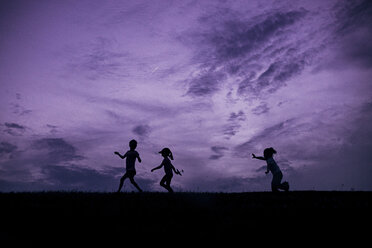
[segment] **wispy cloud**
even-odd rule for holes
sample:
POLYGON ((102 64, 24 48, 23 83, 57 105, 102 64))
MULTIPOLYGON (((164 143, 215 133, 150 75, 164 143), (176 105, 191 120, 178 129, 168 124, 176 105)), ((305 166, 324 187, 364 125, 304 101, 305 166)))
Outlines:
POLYGON ((20 136, 24 134, 26 130, 26 127, 20 124, 14 123, 5 122, 4 125, 5 129, 4 127, 3 132, 4 132, 12 136, 20 136))
POLYGON ((70 55, 66 68, 67 69, 66 73, 74 75, 85 75, 87 79, 94 80, 109 78, 110 79, 116 79, 128 76, 129 66, 133 59, 128 52, 120 51, 115 41, 107 38, 98 36, 96 39, 86 44, 79 44, 74 46, 66 47, 66 54, 70 55))
POLYGON ((247 94, 259 94, 263 91, 268 92, 273 92, 284 85, 286 81, 299 74, 309 61, 314 49, 304 50, 303 46, 292 38, 295 27, 300 29, 300 23, 309 12, 303 9, 289 11, 274 11, 247 18, 241 13, 227 11, 223 13, 217 12, 201 19, 200 24, 205 28, 190 34, 194 39, 191 43, 196 51, 194 62, 199 63, 201 74, 193 77, 189 80, 189 88, 187 94, 195 96, 211 95, 219 90, 219 86, 229 77, 235 77, 238 81, 238 93, 242 95, 247 94))
POLYGON ((6 123, 8 122, 4 123, 5 126, 12 129, 12 128, 24 130, 25 128, 25 127, 19 124, 15 123, 6 123))
POLYGON ((212 146, 211 149, 215 154, 211 155, 208 159, 215 160, 219 159, 224 156, 224 151, 228 150, 228 148, 223 146, 212 146))
POLYGON ((54 163, 58 164, 61 162, 69 162, 84 159, 84 157, 78 154, 77 149, 72 145, 67 142, 62 138, 42 138, 44 139, 39 139, 34 141, 33 143, 33 147, 37 149, 45 149, 47 150, 48 158, 49 158, 54 161, 54 163))
POLYGON ((246 116, 244 112, 241 109, 238 113, 232 112, 229 117, 227 121, 228 121, 224 128, 224 135, 228 138, 229 138, 235 135, 238 131, 241 126, 241 122, 243 122, 246 120, 246 116))
POLYGON ((133 133, 138 135, 142 137, 146 136, 150 133, 150 129, 151 130, 149 125, 138 125, 136 126, 132 129, 132 131, 133 133))
POLYGON ((11 155, 16 149, 17 151, 17 146, 7 142, 1 142, 0 145, 0 157, 4 156, 5 155, 11 155))

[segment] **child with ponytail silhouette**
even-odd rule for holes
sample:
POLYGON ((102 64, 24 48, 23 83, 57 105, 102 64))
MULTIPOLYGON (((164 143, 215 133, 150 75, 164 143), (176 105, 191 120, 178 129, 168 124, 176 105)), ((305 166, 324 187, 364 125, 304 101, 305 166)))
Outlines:
POLYGON ((270 171, 271 172, 273 176, 271 184, 271 187, 273 192, 278 192, 280 188, 281 189, 287 191, 289 191, 289 186, 288 182, 285 182, 281 183, 283 176, 282 172, 273 158, 273 154, 277 153, 275 149, 271 147, 270 148, 266 148, 264 151, 264 157, 258 156, 252 153, 252 158, 258 159, 261 160, 265 160, 267 164, 267 168, 265 172, 267 175, 270 171))
POLYGON ((171 162, 170 159, 173 160, 173 156, 171 150, 168 148, 164 148, 159 152, 164 158, 161 164, 158 166, 152 169, 151 172, 154 172, 152 171, 162 168, 164 165, 165 176, 161 179, 160 184, 163 187, 168 190, 169 194, 170 193, 174 192, 170 185, 173 175, 173 171, 177 174, 182 176, 181 172, 174 167, 171 162))

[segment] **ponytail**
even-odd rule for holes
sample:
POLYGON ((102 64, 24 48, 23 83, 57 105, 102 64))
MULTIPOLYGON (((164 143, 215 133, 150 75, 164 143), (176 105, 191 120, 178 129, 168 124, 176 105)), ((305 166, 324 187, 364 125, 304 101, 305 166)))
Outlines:
POLYGON ((173 160, 174 160, 172 153, 171 151, 169 154, 170 159, 173 160))

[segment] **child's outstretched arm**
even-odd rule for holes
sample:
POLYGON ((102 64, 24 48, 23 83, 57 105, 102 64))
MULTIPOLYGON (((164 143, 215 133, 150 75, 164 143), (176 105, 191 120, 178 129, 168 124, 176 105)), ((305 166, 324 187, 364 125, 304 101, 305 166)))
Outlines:
POLYGON ((252 153, 252 158, 258 159, 261 160, 265 160, 266 162, 266 159, 265 158, 260 156, 256 156, 256 155, 252 153))
POLYGON ((172 169, 174 172, 174 173, 179 175, 182 176, 181 172, 173 166, 173 163, 172 165, 172 169))
POLYGON ((137 158, 140 164, 142 161, 139 155, 138 154, 137 158))
POLYGON ((126 154, 122 155, 118 152, 116 151, 113 153, 117 155, 122 159, 124 159, 126 156, 126 154))
POLYGON ((269 165, 268 163, 267 168, 265 172, 265 174, 268 174, 270 170, 269 165))
POLYGON ((156 170, 162 168, 163 164, 160 165, 152 169, 151 170, 152 173, 155 169, 156 170))

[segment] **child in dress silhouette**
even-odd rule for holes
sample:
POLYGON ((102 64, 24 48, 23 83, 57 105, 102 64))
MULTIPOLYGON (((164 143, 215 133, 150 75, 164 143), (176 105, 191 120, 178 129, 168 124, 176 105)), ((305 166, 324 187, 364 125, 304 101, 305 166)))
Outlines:
POLYGON ((161 154, 164 158, 161 164, 158 166, 152 169, 151 172, 153 172, 155 170, 159 169, 164 166, 165 176, 161 179, 160 184, 163 187, 168 190, 168 192, 172 193, 174 191, 173 190, 170 185, 173 175, 173 170, 176 174, 181 175, 182 175, 181 172, 174 167, 171 162, 170 159, 173 160, 173 156, 171 150, 168 148, 164 148, 158 153, 162 153, 161 154))
POLYGON ((136 151, 135 150, 137 146, 137 141, 132 139, 129 143, 130 150, 128 151, 123 155, 116 151, 113 153, 117 155, 122 159, 126 158, 126 173, 121 177, 119 186, 118 193, 120 192, 124 182, 126 178, 129 178, 131 183, 136 187, 139 192, 142 192, 142 190, 134 180, 134 176, 136 175, 135 164, 136 158, 141 164, 141 159, 138 152, 136 151))
POLYGON ((252 158, 258 159, 261 160, 265 160, 267 164, 267 168, 265 172, 267 174, 271 171, 273 178, 271 183, 271 187, 273 192, 278 192, 280 188, 281 189, 287 191, 285 192, 289 191, 289 186, 288 182, 285 182, 281 183, 281 181, 283 177, 283 175, 280 169, 273 158, 273 154, 274 154, 278 153, 271 147, 270 148, 266 148, 264 151, 264 157, 256 156, 256 155, 252 153, 252 158))

